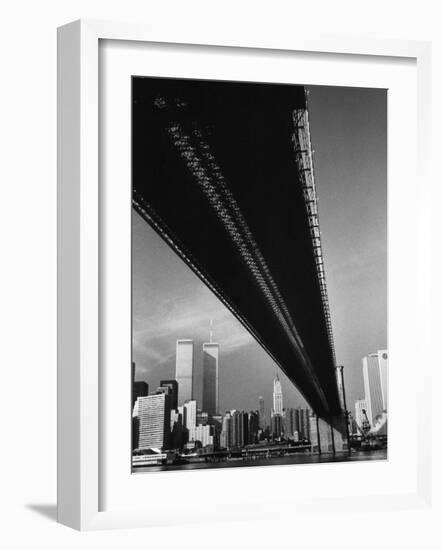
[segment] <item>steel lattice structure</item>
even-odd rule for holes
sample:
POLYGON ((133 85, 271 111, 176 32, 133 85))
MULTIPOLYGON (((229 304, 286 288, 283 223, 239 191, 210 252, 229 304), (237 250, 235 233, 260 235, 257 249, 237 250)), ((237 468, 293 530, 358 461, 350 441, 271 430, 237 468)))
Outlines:
POLYGON ((324 270, 305 89, 298 86, 275 86, 152 79, 139 79, 134 87, 134 105, 133 204, 135 209, 162 237, 241 322, 293 382, 318 414, 325 418, 341 413, 336 380, 334 346, 324 270))

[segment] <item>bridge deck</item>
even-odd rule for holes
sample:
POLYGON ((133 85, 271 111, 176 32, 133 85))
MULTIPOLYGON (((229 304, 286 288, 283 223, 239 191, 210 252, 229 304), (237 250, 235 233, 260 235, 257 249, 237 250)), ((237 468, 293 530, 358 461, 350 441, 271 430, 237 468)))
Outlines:
POLYGON ((164 238, 249 330, 303 394, 316 413, 325 417, 340 412, 332 345, 329 339, 328 320, 325 314, 305 200, 292 143, 294 129, 292 117, 294 110, 306 108, 304 87, 299 86, 206 82, 167 79, 133 78, 133 195, 135 208, 164 238))

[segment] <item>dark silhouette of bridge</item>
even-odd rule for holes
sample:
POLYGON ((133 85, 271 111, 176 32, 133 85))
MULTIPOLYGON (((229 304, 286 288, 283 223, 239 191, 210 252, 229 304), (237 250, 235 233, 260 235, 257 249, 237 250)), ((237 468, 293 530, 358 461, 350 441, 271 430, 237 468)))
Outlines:
POLYGON ((318 416, 327 419, 342 413, 336 377, 335 358, 321 246, 305 90, 303 86, 205 81, 134 77, 133 82, 133 204, 137 211, 181 257, 245 326, 301 392, 318 416))

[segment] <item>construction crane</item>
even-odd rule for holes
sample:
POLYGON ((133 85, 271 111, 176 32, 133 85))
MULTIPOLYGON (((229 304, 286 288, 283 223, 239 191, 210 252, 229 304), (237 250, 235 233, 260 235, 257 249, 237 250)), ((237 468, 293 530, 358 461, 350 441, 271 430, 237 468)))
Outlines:
POLYGON ((377 436, 380 429, 386 424, 387 420, 387 413, 388 412, 384 411, 377 421, 373 427, 368 418, 366 410, 362 408, 362 422, 360 426, 355 420, 356 426, 361 435, 361 449, 366 450, 379 448, 381 444, 381 441, 379 441, 377 436))
POLYGON ((362 417, 363 417, 362 421, 362 425, 360 430, 363 436, 367 436, 371 430, 371 425, 369 420, 365 409, 362 409, 362 417))

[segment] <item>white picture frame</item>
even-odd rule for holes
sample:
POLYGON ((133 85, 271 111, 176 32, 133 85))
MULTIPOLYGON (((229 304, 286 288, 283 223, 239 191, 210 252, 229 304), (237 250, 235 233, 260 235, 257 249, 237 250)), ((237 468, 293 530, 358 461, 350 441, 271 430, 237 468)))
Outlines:
MULTIPOLYGON (((316 55, 329 54, 336 56, 373 56, 387 58, 408 58, 415 61, 417 69, 417 156, 420 168, 421 207, 431 188, 428 170, 429 126, 431 111, 429 93, 431 44, 424 42, 377 40, 348 37, 310 37, 281 35, 270 43, 263 37, 257 37, 245 31, 240 37, 223 30, 216 36, 207 37, 203 31, 189 35, 185 29, 168 31, 165 25, 157 25, 153 28, 125 23, 93 21, 76 21, 60 28, 58 32, 58 367, 58 521, 73 528, 84 530, 123 527, 148 526, 177 521, 173 514, 166 518, 164 508, 151 506, 140 508, 127 507, 124 501, 119 509, 103 511, 100 501, 100 483, 104 482, 101 469, 100 400, 100 299, 101 262, 99 214, 100 210, 99 137, 99 45, 101 40, 174 44, 178 48, 182 45, 200 45, 220 48, 266 50, 274 52, 309 52, 316 55)), ((416 410, 417 452, 416 490, 409 493, 374 495, 358 498, 358 506, 367 509, 418 507, 427 506, 431 498, 430 435, 428 420, 431 404, 424 390, 430 379, 431 361, 422 361, 422 374, 416 387, 417 406, 416 410)), ((429 215, 422 206, 419 210, 420 276, 422 281, 428 280, 430 269, 429 250, 421 245, 430 235, 429 215)), ((259 510, 247 508, 241 514, 241 502, 239 507, 223 515, 222 520, 259 517, 259 510)), ((306 511, 325 510, 330 502, 319 497, 302 503, 306 511)), ((419 312, 429 312, 430 288, 428 284, 419 299, 419 312)), ((356 500, 346 496, 340 502, 343 510, 353 508, 356 500)), ((428 334, 429 315, 423 315, 422 334, 428 334)), ((182 521, 193 521, 184 515, 182 521)))

